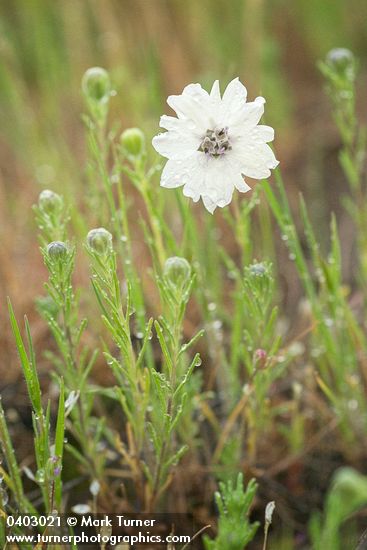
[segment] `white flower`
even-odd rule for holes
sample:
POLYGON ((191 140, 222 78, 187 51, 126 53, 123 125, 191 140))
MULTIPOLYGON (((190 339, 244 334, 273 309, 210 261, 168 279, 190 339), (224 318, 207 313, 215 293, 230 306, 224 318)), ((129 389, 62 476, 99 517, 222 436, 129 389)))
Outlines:
POLYGON ((224 207, 231 202, 234 189, 246 193, 250 188, 243 178, 247 177, 258 179, 267 178, 278 163, 271 149, 267 144, 274 139, 274 131, 271 127, 257 124, 264 113, 264 98, 258 97, 252 102, 246 102, 247 90, 237 77, 229 83, 222 97, 220 96, 219 82, 215 81, 209 95, 199 84, 191 84, 185 87, 182 94, 169 96, 167 102, 177 114, 177 118, 163 115, 159 125, 168 131, 153 137, 153 146, 162 155, 168 159, 161 176, 161 186, 171 188, 182 186, 184 195, 192 198, 196 203, 201 197, 206 208, 212 213, 217 206, 224 207))

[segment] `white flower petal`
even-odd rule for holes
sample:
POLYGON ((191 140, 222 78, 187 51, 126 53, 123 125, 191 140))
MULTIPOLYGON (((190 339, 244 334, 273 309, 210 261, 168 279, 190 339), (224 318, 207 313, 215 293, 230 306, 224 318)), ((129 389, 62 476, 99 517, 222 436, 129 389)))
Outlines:
POLYGON ((248 102, 241 107, 236 110, 231 111, 228 115, 228 120, 227 124, 231 131, 235 133, 239 132, 239 134, 248 132, 248 130, 253 129, 258 123, 264 112, 264 105, 265 101, 262 97, 258 97, 252 102, 248 102))
POLYGON ((182 161, 168 160, 166 164, 163 169, 161 179, 160 186, 168 188, 175 188, 184 185, 185 181, 186 175, 184 171, 182 171, 182 161))
POLYGON ((183 192, 184 196, 191 198, 192 198, 193 201, 196 202, 200 199, 200 192, 196 189, 192 187, 188 184, 186 184, 183 189, 183 192))
POLYGON ((162 115, 160 119, 160 127, 172 132, 176 132, 180 134, 180 136, 185 136, 186 138, 190 138, 195 137, 197 141, 197 146, 198 148, 202 140, 202 130, 199 130, 195 123, 187 119, 180 119, 172 116, 162 115))
POLYGON ((245 193, 251 190, 251 187, 247 184, 242 175, 240 173, 233 178, 233 183, 237 190, 243 193, 245 193))
POLYGON ((184 195, 192 198, 195 202, 199 200, 201 195, 204 194, 206 189, 205 182, 207 167, 209 160, 203 153, 197 151, 191 156, 183 161, 182 169, 181 169, 184 176, 185 185, 183 191, 184 195))
POLYGON ((178 131, 184 127, 182 123, 185 123, 186 121, 175 117, 166 115, 162 115, 160 119, 160 127, 170 131, 178 131))
POLYGON ((229 179, 236 189, 241 192, 246 192, 252 189, 245 181, 243 176, 241 172, 241 163, 238 163, 234 157, 229 156, 226 158, 225 156, 226 166, 226 170, 229 179))
POLYGON ((223 208, 229 205, 232 200, 233 195, 233 191, 230 196, 229 196, 225 199, 219 199, 217 203, 220 208, 223 208))
POLYGON ((219 82, 217 79, 213 84, 210 94, 210 97, 216 101, 220 101, 221 99, 219 82))
POLYGON ((230 152, 238 163, 242 174, 249 177, 257 179, 263 179, 270 176, 270 169, 274 169, 279 164, 274 155, 271 149, 268 145, 265 144, 261 145, 253 145, 242 150, 237 149, 230 152))
POLYGON ((172 159, 183 159, 189 157, 197 150, 200 145, 200 143, 194 135, 182 135, 178 132, 168 131, 167 132, 159 134, 153 138, 152 143, 157 152, 163 156, 172 159))
POLYGON ((237 109, 238 105, 243 105, 247 99, 247 90, 245 86, 241 83, 238 77, 230 82, 227 87, 223 95, 222 100, 228 109, 237 109))
POLYGON ((205 207, 212 215, 215 209, 216 209, 217 205, 215 202, 210 199, 210 197, 204 195, 203 197, 202 195, 202 200, 205 207))
POLYGON ((257 125, 251 132, 251 137, 254 141, 261 142, 266 142, 264 143, 270 142, 274 140, 274 130, 272 127, 264 125, 257 125))
POLYGON ((192 84, 184 88, 182 95, 172 95, 168 97, 167 102, 170 107, 175 110, 179 118, 184 118, 192 121, 199 129, 203 134, 210 126, 212 116, 211 107, 208 101, 209 95, 199 84, 192 84))
POLYGON ((263 163, 267 165, 267 168, 274 169, 278 166, 279 162, 276 158, 273 151, 269 145, 265 144, 256 144, 252 153, 254 158, 258 159, 258 161, 262 160, 263 163))
POLYGON ((208 92, 202 88, 202 86, 198 83, 194 84, 190 84, 186 86, 183 90, 182 95, 188 95, 199 100, 207 100, 209 96, 208 92))
POLYGON ((219 158, 209 158, 207 162, 207 166, 204 172, 205 182, 204 190, 200 193, 208 197, 219 206, 223 207, 231 202, 234 189, 234 184, 232 180, 232 171, 230 167, 228 167, 228 162, 224 157, 219 158))

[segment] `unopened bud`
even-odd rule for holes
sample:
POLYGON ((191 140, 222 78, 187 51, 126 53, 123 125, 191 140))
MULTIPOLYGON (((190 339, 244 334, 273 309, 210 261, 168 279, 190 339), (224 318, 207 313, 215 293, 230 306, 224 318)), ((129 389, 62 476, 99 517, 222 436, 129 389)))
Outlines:
POLYGON ((59 241, 54 241, 56 242, 51 242, 47 247, 47 253, 50 258, 55 261, 63 260, 67 255, 68 251, 68 249, 67 245, 63 242, 59 241))
POLYGON ((124 131, 121 135, 121 143, 126 152, 130 155, 134 157, 138 157, 142 155, 145 151, 145 136, 143 132, 138 128, 129 128, 124 131))
POLYGON ((95 252, 100 255, 104 255, 110 253, 112 250, 112 237, 111 233, 104 228, 100 228, 92 229, 87 236, 87 242, 90 248, 95 252))
POLYGON ((265 265, 261 263, 254 263, 249 268, 249 272, 252 274, 250 275, 258 276, 264 276, 267 270, 265 265))
POLYGON ((187 282, 190 276, 191 272, 191 268, 189 262, 184 258, 179 257, 175 256, 167 259, 164 265, 163 273, 167 280, 174 286, 178 288, 183 287, 187 282))
POLYGON ((263 349, 259 348, 255 350, 254 355, 254 360, 256 364, 256 366, 260 369, 264 369, 266 366, 268 355, 266 351, 263 349))
POLYGON ((108 102, 112 92, 110 79, 108 72, 104 69, 99 67, 92 67, 86 71, 83 77, 82 82, 82 89, 85 96, 89 99, 96 102, 100 103, 104 103, 108 102))
POLYGON ((326 64, 337 73, 342 77, 346 77, 350 80, 354 80, 355 76, 355 71, 356 67, 354 54, 348 49, 344 48, 334 48, 327 53, 326 60, 326 64))
POLYGON ((61 196, 51 190, 45 189, 40 193, 38 201, 39 208, 44 212, 49 214, 53 213, 57 213, 61 212, 63 205, 63 200, 61 196))

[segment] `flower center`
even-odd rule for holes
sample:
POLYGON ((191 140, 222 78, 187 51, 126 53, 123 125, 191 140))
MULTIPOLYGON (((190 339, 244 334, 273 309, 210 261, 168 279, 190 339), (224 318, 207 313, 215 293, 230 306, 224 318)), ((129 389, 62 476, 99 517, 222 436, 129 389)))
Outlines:
POLYGON ((198 151, 204 152, 205 154, 216 158, 221 156, 227 151, 231 149, 228 133, 228 126, 221 129, 207 130, 198 149, 198 151))

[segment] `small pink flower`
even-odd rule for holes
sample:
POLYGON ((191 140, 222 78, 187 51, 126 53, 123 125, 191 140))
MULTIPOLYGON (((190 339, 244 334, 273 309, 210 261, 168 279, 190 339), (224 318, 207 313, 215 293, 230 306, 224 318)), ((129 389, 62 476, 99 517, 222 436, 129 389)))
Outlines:
POLYGON ((255 350, 254 355, 254 360, 258 368, 262 369, 266 367, 266 364, 268 356, 267 352, 263 349, 259 348, 255 350))

